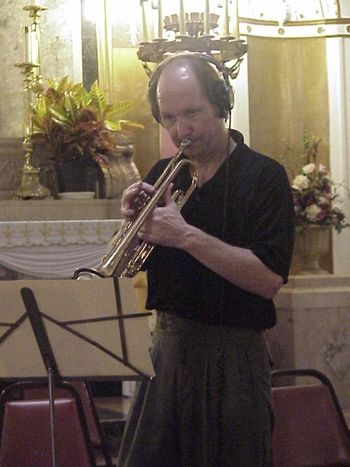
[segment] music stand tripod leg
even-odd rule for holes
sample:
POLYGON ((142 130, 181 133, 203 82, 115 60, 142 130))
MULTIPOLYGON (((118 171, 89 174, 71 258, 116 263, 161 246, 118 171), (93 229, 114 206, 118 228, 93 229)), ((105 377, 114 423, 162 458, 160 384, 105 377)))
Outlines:
POLYGON ((55 382, 59 382, 59 376, 55 359, 40 312, 33 291, 28 288, 21 288, 21 294, 38 344, 48 376, 49 398, 50 415, 51 447, 52 466, 57 467, 56 456, 55 429, 55 411, 54 390, 55 382))
POLYGON ((52 463, 53 467, 56 467, 56 446, 55 439, 56 441, 55 418, 55 412, 54 389, 54 374, 53 370, 50 366, 48 369, 48 378, 49 396, 50 418, 50 422, 51 444, 51 449, 52 463))

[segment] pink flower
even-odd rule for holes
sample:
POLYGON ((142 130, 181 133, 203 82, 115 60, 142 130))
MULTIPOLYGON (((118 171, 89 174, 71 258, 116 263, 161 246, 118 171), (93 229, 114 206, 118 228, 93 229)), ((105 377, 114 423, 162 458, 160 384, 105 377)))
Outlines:
POLYGON ((319 164, 319 168, 318 169, 319 173, 323 174, 328 175, 329 172, 328 171, 325 165, 321 164, 319 164))
POLYGON ((324 207, 329 206, 330 204, 330 200, 328 194, 325 195, 327 196, 320 196, 318 202, 319 206, 324 207))

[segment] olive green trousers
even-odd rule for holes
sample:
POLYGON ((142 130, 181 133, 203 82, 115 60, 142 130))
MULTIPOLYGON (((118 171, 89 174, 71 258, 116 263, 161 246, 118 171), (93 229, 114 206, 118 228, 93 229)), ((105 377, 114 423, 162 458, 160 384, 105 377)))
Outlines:
POLYGON ((152 380, 138 383, 133 403, 128 418, 119 455, 118 467, 265 467, 269 465, 269 457, 273 419, 270 382, 271 363, 263 332, 250 329, 207 325, 159 312, 154 332, 154 343, 151 353, 156 375, 152 380))

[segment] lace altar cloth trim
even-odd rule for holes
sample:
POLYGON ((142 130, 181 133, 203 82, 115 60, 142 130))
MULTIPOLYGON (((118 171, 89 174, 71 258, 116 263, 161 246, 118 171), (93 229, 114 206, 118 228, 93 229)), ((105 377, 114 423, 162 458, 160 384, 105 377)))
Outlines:
POLYGON ((0 266, 13 270, 26 276, 38 278, 71 278, 75 270, 82 267, 91 268, 95 267, 108 248, 108 243, 114 232, 121 226, 121 221, 109 220, 101 221, 39 221, 17 222, 0 222, 0 266))
POLYGON ((88 220, 77 221, 30 221, 0 222, 0 248, 10 248, 24 246, 74 245, 95 244, 100 245, 108 243, 114 232, 121 226, 121 220, 97 220, 92 221, 88 220))

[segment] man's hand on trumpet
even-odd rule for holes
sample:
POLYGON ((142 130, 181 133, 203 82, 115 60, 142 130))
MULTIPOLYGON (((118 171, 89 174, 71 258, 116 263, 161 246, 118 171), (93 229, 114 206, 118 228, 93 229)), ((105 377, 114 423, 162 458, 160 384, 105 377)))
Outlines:
MULTIPOLYGON (((161 204, 155 207, 151 212, 141 227, 138 233, 138 237, 148 243, 177 248, 186 230, 189 226, 184 220, 175 202, 172 197, 172 192, 173 184, 170 184, 165 193, 161 204)), ((122 197, 121 210, 124 222, 130 222, 134 221, 144 204, 147 195, 152 196, 155 190, 153 186, 141 181, 132 185, 125 190, 122 197)))
POLYGON ((186 232, 190 226, 185 221, 172 197, 172 192, 173 184, 170 184, 166 190, 162 200, 163 204, 154 208, 142 226, 138 234, 139 238, 140 238, 148 243, 155 244, 167 247, 179 247, 182 240, 186 232))
POLYGON ((125 222, 133 221, 135 219, 142 208, 148 195, 152 195, 155 190, 153 186, 141 181, 140 181, 129 186, 123 193, 121 204, 121 211, 123 218, 125 222))

